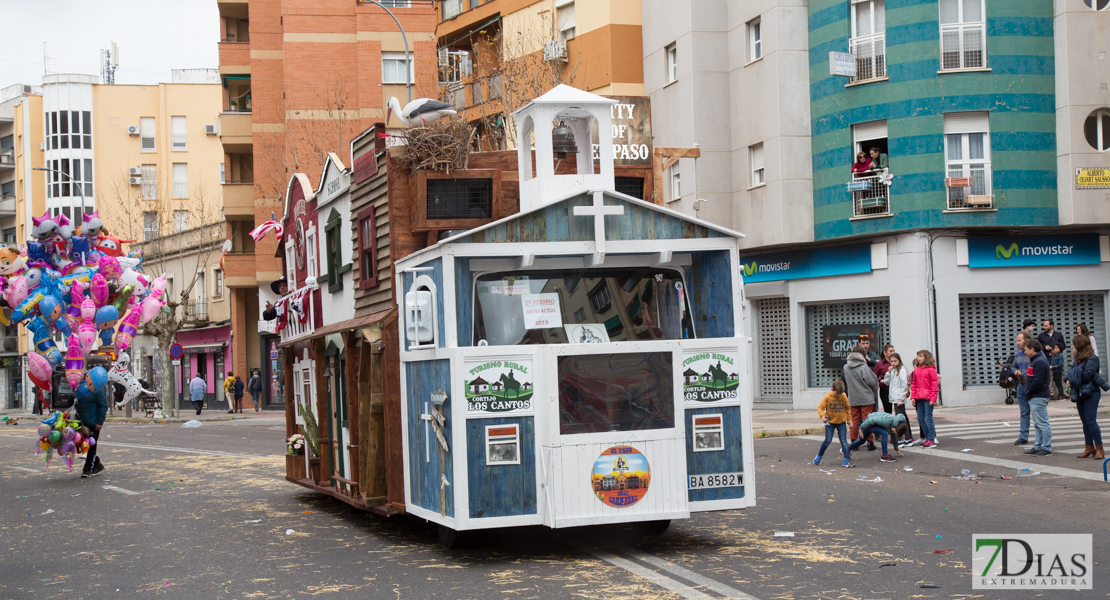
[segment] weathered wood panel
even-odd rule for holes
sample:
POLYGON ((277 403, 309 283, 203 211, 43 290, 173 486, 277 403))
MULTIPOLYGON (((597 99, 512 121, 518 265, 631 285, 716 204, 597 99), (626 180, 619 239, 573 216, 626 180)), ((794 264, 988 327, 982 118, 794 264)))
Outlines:
POLYGON ((733 337, 735 333, 731 269, 729 252, 724 250, 692 253, 692 264, 685 269, 687 283, 690 288, 690 296, 695 323, 696 334, 700 338, 733 337))
POLYGON ((457 333, 458 337, 457 344, 460 347, 472 346, 472 337, 474 317, 473 311, 473 284, 472 275, 469 268, 469 259, 456 257, 455 262, 457 321, 457 333))
POLYGON ((481 518, 537 514, 537 504, 534 417, 519 417, 515 418, 476 419, 467 420, 467 450, 469 517, 481 518), (486 466, 486 426, 517 424, 520 437, 519 453, 521 464, 486 466))
POLYGON ((454 518, 454 499, 453 488, 442 485, 444 476, 448 482, 454 483, 452 453, 458 449, 451 435, 453 418, 451 402, 444 404, 443 411, 446 422, 443 433, 450 450, 445 452, 436 439, 433 427, 419 416, 425 413, 425 404, 434 390, 450 390, 450 360, 434 360, 406 364, 408 432, 409 467, 412 504, 454 518))
MULTIPOLYGON (((742 409, 739 405, 729 407, 685 409, 686 429, 686 451, 687 471, 689 475, 742 472, 743 468, 742 417, 742 409), (721 414, 724 428, 724 441, 725 449, 721 451, 713 451, 693 452, 693 415, 721 414)), ((690 502, 743 498, 744 494, 744 487, 688 490, 688 498, 690 502)))
POLYGON ((399 350, 400 344, 397 319, 399 313, 395 311, 381 326, 383 350, 381 357, 383 412, 385 453, 386 489, 387 501, 399 508, 403 508, 405 499, 404 486, 404 475, 403 440, 401 420, 400 375, 399 350))

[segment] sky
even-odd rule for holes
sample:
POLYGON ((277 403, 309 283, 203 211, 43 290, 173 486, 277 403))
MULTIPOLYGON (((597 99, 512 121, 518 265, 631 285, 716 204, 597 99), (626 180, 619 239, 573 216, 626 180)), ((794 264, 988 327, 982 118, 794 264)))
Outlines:
POLYGON ((119 66, 116 72, 116 84, 150 84, 170 81, 170 69, 193 68, 218 68, 219 17, 216 0, 0 0, 0 23, 4 23, 5 52, 0 53, 0 88, 16 83, 40 85, 43 77, 43 42, 46 42, 46 72, 51 73, 76 73, 99 75, 100 50, 109 48, 113 40, 119 47, 119 66))

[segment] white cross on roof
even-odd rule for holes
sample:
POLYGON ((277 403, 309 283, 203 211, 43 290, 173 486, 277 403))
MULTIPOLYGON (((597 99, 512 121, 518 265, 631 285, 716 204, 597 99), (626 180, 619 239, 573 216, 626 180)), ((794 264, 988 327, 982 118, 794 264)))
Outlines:
POLYGON ((605 251, 605 217, 623 215, 625 206, 621 205, 604 205, 604 193, 600 191, 593 191, 593 204, 589 206, 573 206, 573 215, 578 216, 594 216, 595 250, 592 260, 593 265, 604 263, 605 251))

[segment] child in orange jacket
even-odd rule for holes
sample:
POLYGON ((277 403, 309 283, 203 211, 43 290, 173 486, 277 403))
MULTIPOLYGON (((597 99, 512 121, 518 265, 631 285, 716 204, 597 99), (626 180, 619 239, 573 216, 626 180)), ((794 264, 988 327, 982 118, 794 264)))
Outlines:
POLYGON ((832 389, 824 397, 818 406, 818 413, 825 424, 825 438, 818 453, 813 461, 813 465, 819 465, 824 453, 832 440, 833 431, 837 433, 844 457, 843 468, 850 468, 854 466, 850 461, 847 439, 847 424, 850 420, 850 412, 848 399, 845 393, 845 383, 839 379, 833 382, 832 389))

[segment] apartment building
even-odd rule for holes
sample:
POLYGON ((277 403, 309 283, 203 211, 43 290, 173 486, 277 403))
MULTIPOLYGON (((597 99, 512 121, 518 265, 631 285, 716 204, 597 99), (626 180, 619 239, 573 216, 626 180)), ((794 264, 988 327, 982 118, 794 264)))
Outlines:
MULTIPOLYGON (((267 364, 279 364, 279 338, 270 323, 258 319, 266 303, 278 300, 269 285, 282 276, 281 262, 274 256, 278 246, 272 235, 257 243, 246 234, 257 225, 270 220, 282 221, 287 186, 294 173, 304 173, 315 181, 320 175, 321 157, 332 151, 346 157, 352 138, 385 118, 387 99, 395 96, 403 106, 408 98, 436 96, 435 44, 435 11, 431 0, 381 0, 393 16, 377 6, 355 0, 327 0, 323 1, 219 0, 219 67, 223 97, 218 131, 224 154, 223 206, 233 250, 225 257, 226 283, 231 301, 233 331, 251 333, 235 336, 232 367, 236 373, 259 367, 263 355, 267 364), (406 75, 406 51, 412 60, 406 75)), ((285 393, 266 376, 263 405, 282 409, 285 393)))
POLYGON ((488 151, 515 147, 515 138, 505 133, 504 120, 510 113, 561 83, 606 96, 640 96, 644 94, 643 64, 636 52, 642 45, 640 0, 539 0, 438 0, 435 34, 441 99, 452 103, 465 119, 477 126, 477 146, 488 151))
MULTIPOLYGON (((668 2, 644 0, 644 88, 654 101, 656 145, 700 145, 703 153, 694 170, 678 165, 705 217, 747 233, 740 250, 745 267, 747 317, 754 340, 755 399, 762 407, 813 408, 840 372, 846 347, 865 337, 877 348, 890 342, 907 362, 924 348, 937 356, 943 403, 955 405, 1001 402, 997 363, 1015 354, 1014 337, 1025 319, 1052 320, 1068 339, 1082 322, 1105 344, 1110 283, 1110 197, 1110 164, 1103 132, 1110 124, 1110 69, 1101 48, 1110 19, 1105 3, 1094 0, 906 0, 895 3, 882 0, 792 0, 668 2), (877 157, 854 168, 858 152, 877 157)), ((685 196, 672 205, 690 211, 685 196)))

